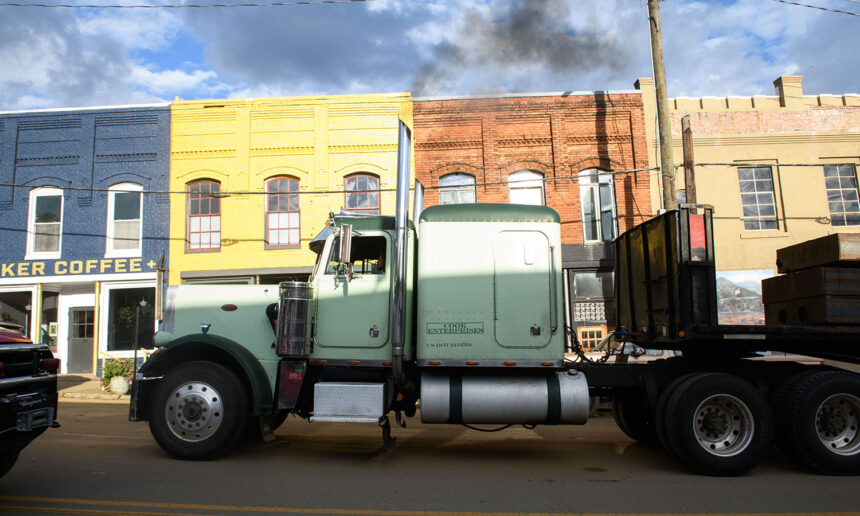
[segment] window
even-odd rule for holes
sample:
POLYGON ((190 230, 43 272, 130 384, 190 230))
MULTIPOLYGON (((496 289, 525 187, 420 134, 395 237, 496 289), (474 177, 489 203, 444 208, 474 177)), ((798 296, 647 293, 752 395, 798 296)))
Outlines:
POLYGON ((194 251, 203 250, 215 250, 220 249, 221 231, 220 202, 220 183, 204 180, 188 184, 188 250, 194 251))
POLYGON ((509 183, 509 200, 511 204, 544 205, 543 174, 530 170, 520 170, 509 175, 508 179, 509 183))
POLYGON ((745 230, 759 230, 778 229, 771 167, 757 167, 755 168, 738 168, 738 175, 740 187, 744 224, 745 230))
POLYGON ((266 240, 268 248, 300 246, 299 185, 299 180, 284 177, 271 179, 266 184, 266 240))
POLYGON ((30 194, 29 204, 27 256, 37 258, 60 258, 63 205, 63 197, 62 190, 55 188, 40 188, 33 190, 30 194))
POLYGON ((860 225, 860 199, 858 199, 858 186, 855 165, 849 164, 841 165, 824 165, 825 183, 832 226, 839 226, 860 225))
POLYGON ((584 170, 579 175, 580 197, 583 227, 583 238, 585 242, 612 241, 616 235, 616 228, 615 203, 613 187, 613 176, 595 169, 584 170))
POLYGON ((380 210, 379 193, 379 179, 374 176, 358 174, 346 178, 346 209, 350 211, 359 212, 369 214, 379 214, 380 210))
MULTIPOLYGON (((353 236, 351 244, 350 260, 353 274, 364 275, 370 274, 379 275, 385 275, 387 242, 384 236, 371 236, 359 237, 353 236)), ((336 236, 333 241, 328 262, 325 273, 329 275, 337 274, 340 261, 340 239, 336 236)))
POLYGON ((153 347, 153 339, 155 324, 154 314, 155 288, 149 287, 141 288, 112 288, 108 290, 107 351, 114 351, 133 350, 136 340, 138 348, 149 349, 153 347))
POLYGON ((476 203, 475 179, 473 176, 462 173, 451 173, 441 177, 439 181, 439 189, 440 204, 457 204, 476 203))
POLYGON ((142 187, 138 184, 124 183, 112 186, 109 190, 108 201, 108 218, 106 256, 139 256, 141 251, 142 187))
POLYGON ((591 350, 601 342, 608 332, 608 327, 604 326, 592 326, 590 327, 581 327, 577 328, 578 339, 583 350, 591 350))

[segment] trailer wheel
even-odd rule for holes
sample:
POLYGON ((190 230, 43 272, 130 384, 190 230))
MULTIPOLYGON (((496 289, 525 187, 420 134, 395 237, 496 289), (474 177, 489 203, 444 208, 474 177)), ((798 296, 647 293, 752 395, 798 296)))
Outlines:
POLYGON ((796 384, 786 405, 784 420, 788 422, 783 445, 790 456, 802 464, 821 473, 840 475, 860 475, 860 376, 842 371, 823 371, 800 379, 796 384))
POLYGON ((660 446, 660 441, 655 426, 654 414, 647 400, 640 396, 623 396, 614 398, 613 403, 613 415, 618 426, 627 436, 641 444, 650 447, 660 446))
POLYGON ((151 433, 161 448, 178 459, 209 460, 223 453, 233 446, 242 434, 248 414, 248 402, 242 385, 234 373, 223 366, 211 362, 197 361, 183 364, 169 371, 156 388, 150 410, 149 424, 151 433))
POLYGON ((771 413, 765 397, 749 382, 730 374, 715 373, 700 375, 689 379, 677 387, 666 402, 664 410, 665 439, 676 455, 690 467, 701 474, 719 476, 732 476, 744 474, 757 465, 769 452, 773 443, 773 422, 771 413))

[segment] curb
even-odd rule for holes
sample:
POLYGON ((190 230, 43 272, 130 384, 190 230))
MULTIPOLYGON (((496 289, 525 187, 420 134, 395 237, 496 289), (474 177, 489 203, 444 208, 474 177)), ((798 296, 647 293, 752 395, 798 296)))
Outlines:
POLYGON ((127 395, 103 394, 93 394, 69 392, 67 393, 60 393, 58 397, 62 398, 85 399, 104 400, 129 400, 131 396, 127 395))

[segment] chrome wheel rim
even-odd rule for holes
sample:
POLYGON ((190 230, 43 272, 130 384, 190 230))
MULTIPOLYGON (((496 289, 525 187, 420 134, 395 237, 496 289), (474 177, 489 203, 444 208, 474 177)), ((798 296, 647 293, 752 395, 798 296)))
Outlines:
POLYGON ((754 436, 755 426, 751 411, 746 404, 736 397, 724 394, 718 394, 707 398, 696 409, 693 424, 695 437, 704 450, 714 455, 722 457, 729 457, 739 454, 748 447, 754 436))
POLYGON ((186 382, 171 392, 165 407, 165 418, 171 432, 178 438, 187 442, 199 442, 211 437, 219 428, 223 420, 223 406, 220 394, 209 384, 202 382, 186 382))
POLYGON ((838 394, 829 397, 817 408, 815 421, 817 434, 822 444, 831 451, 840 455, 856 455, 860 449, 860 432, 858 432, 860 407, 860 398, 849 394, 838 394))

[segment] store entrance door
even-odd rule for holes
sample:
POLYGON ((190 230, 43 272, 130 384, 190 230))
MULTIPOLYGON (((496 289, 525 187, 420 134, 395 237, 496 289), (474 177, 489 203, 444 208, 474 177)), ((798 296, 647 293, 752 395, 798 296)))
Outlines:
POLYGON ((94 307, 74 307, 69 310, 69 322, 68 362, 67 367, 68 373, 83 374, 93 374, 93 361, 94 307))

